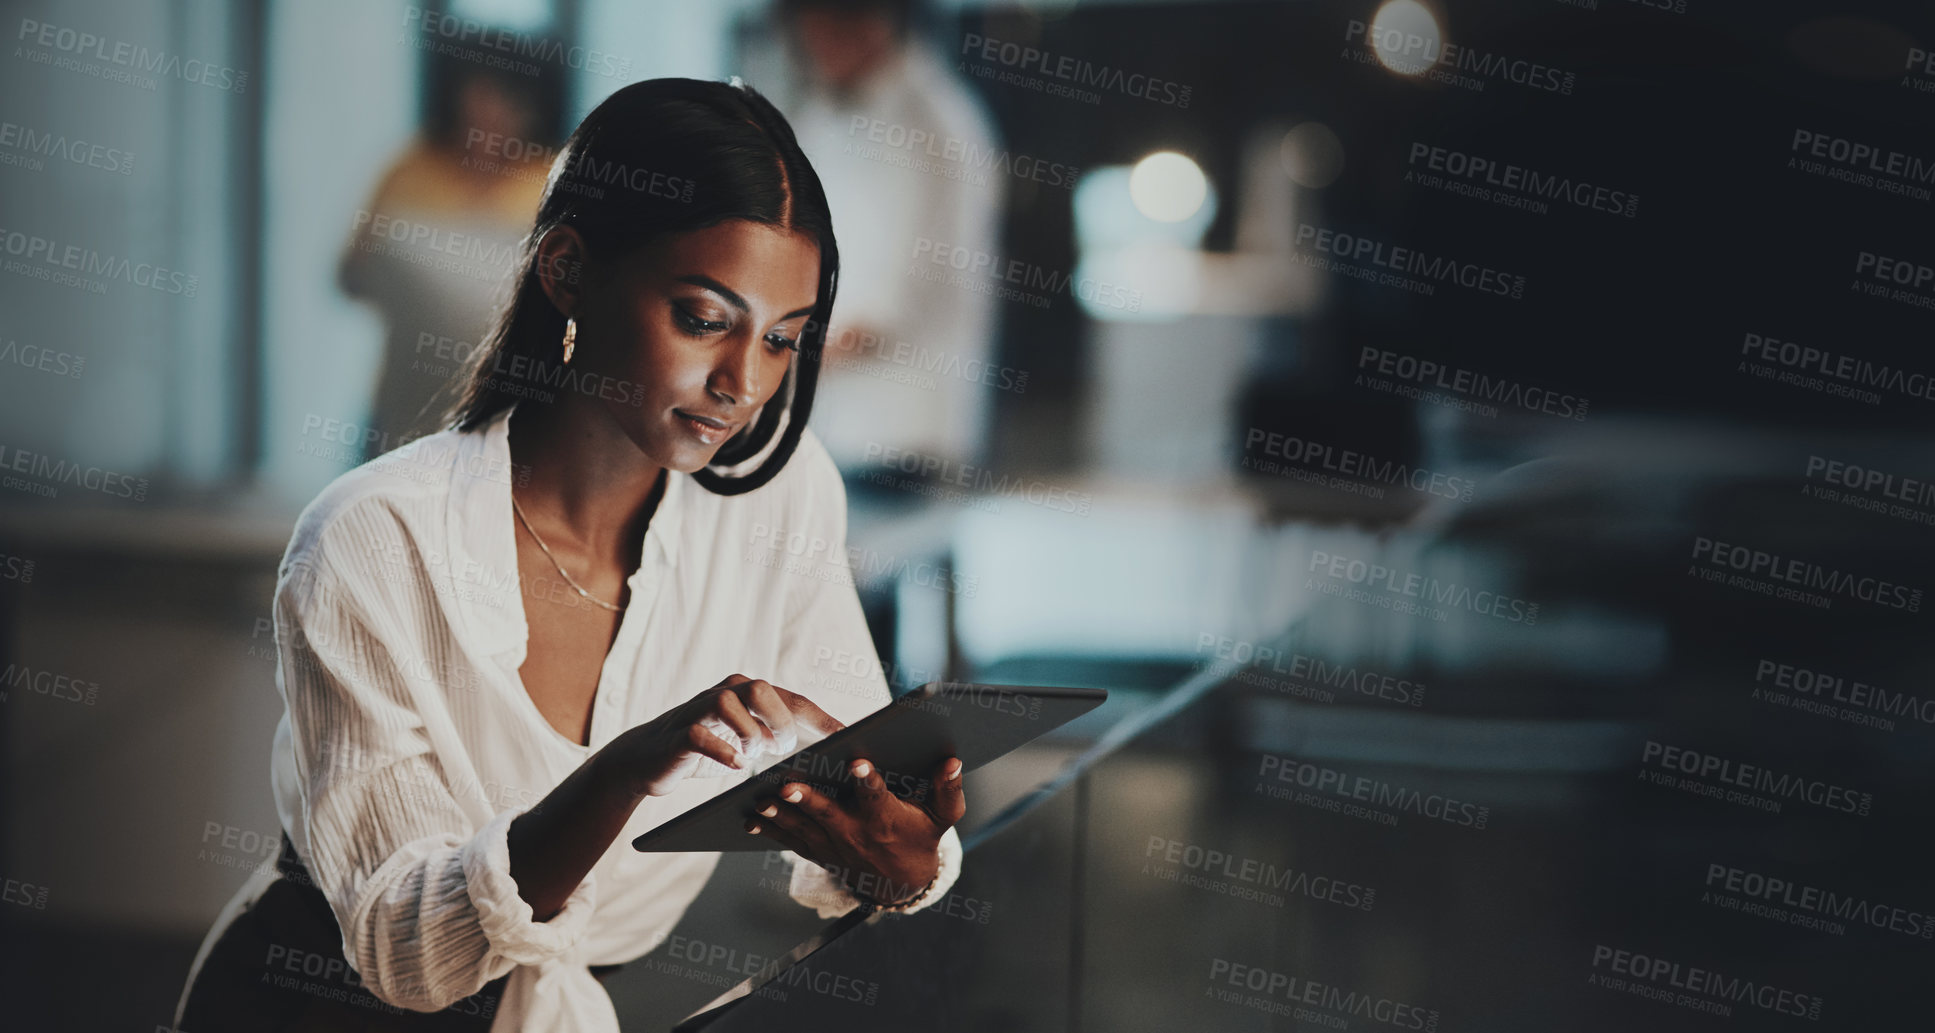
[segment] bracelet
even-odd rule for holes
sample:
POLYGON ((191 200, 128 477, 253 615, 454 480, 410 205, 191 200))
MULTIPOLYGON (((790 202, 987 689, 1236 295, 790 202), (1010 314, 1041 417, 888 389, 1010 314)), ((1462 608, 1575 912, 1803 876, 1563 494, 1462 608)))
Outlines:
POLYGON ((863 904, 871 910, 889 912, 904 912, 924 903, 939 879, 939 868, 936 874, 928 883, 912 896, 893 903, 883 903, 863 898, 863 904))
POLYGON ((873 911, 898 913, 912 911, 931 903, 936 887, 946 881, 950 886, 959 873, 960 859, 958 848, 951 852, 944 843, 938 850, 940 864, 935 875, 926 886, 911 898, 893 903, 881 903, 863 900, 861 905, 873 911))

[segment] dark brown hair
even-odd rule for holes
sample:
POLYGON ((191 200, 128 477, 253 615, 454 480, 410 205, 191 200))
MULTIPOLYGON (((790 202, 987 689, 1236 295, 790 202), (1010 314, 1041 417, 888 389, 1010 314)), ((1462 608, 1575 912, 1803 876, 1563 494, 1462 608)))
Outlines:
POLYGON ((722 445, 712 464, 692 475, 706 489, 725 496, 750 491, 769 481, 793 454, 809 415, 838 275, 838 255, 824 189, 785 119, 767 99, 735 78, 731 84, 680 78, 655 79, 626 85, 601 102, 574 131, 554 160, 533 229, 523 245, 514 292, 498 315, 448 415, 448 425, 466 431, 477 428, 531 393, 496 371, 519 368, 557 372, 566 319, 545 294, 538 274, 538 244, 553 227, 569 224, 583 235, 590 262, 613 262, 664 237, 740 218, 798 232, 818 241, 821 262, 817 300, 798 341, 799 353, 775 395, 748 426, 722 445), (769 456, 750 472, 731 472, 772 446, 776 432, 781 436, 769 456))

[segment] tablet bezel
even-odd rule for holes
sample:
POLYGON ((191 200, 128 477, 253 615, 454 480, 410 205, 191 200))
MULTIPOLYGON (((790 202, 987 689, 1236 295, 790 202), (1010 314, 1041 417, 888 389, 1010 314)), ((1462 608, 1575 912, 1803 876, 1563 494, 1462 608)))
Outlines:
MULTIPOLYGON (((965 773, 1006 754, 1104 703, 1108 695, 1105 689, 1062 686, 1028 686, 965 682, 930 682, 895 699, 857 721, 748 775, 745 779, 633 838, 632 846, 640 852, 754 851, 770 845, 744 831, 743 824, 754 814, 757 801, 773 796, 785 782, 798 781, 828 789, 822 781, 829 770, 843 778, 853 745, 876 739, 870 752, 898 751, 902 754, 932 755, 930 768, 949 755, 962 756, 965 773), (1026 735, 989 738, 987 721, 972 723, 954 719, 950 696, 981 709, 1018 710, 1014 717, 1030 716, 1036 727, 1003 721, 999 727, 1030 732, 1026 735), (657 845, 674 837, 710 836, 705 845, 657 845), (802 757, 810 773, 817 757, 820 771, 802 775, 802 757), (733 815, 729 820, 716 817, 722 811, 733 815), (821 755, 837 758, 831 764, 821 755)), ((924 779, 910 770, 921 765, 890 757, 879 764, 881 771, 903 783, 909 778, 924 779)), ((915 784, 913 796, 925 791, 915 784)))

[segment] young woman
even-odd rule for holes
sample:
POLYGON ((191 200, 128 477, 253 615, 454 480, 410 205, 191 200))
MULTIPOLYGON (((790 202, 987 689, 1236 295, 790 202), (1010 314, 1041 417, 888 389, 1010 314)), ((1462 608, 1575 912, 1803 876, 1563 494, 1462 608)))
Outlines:
MULTIPOLYGON (((774 760, 886 703, 890 697, 845 566, 845 500, 838 472, 806 424, 839 263, 822 187, 779 113, 744 86, 665 78, 621 88, 588 116, 556 158, 513 296, 477 359, 449 427, 341 476, 303 512, 281 568, 275 603, 285 716, 274 741, 273 783, 285 836, 278 866, 252 876, 209 933, 185 987, 175 1026, 192 1033, 310 1029, 619 1029, 598 975, 661 944, 716 865, 718 854, 639 854, 628 840, 774 760)), ((788 782, 747 830, 794 863, 790 894, 828 918, 857 906, 912 911, 940 898, 958 873, 963 795, 957 758, 946 759, 917 803, 896 796, 860 761, 850 804, 788 782)))

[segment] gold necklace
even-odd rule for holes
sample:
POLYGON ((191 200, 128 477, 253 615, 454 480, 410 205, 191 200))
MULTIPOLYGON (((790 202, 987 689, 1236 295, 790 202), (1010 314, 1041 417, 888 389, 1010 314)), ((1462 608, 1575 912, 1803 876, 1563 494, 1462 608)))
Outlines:
POLYGON ((623 612, 624 607, 605 602, 595 597, 571 577, 533 527, 518 503, 513 492, 511 499, 514 510, 528 532, 567 583, 585 599, 612 612, 623 612))

